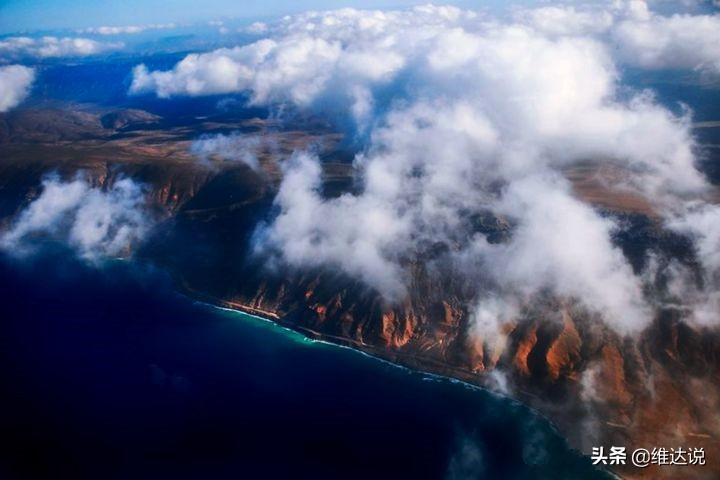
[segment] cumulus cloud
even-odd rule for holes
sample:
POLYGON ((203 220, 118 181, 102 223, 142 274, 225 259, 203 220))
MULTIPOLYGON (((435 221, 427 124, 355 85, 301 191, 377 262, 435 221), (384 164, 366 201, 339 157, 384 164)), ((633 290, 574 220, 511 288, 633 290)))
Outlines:
POLYGON ((428 258, 442 244, 448 262, 463 266, 458 273, 476 287, 476 300, 468 308, 475 313, 478 330, 495 330, 518 313, 524 302, 541 293, 578 301, 623 334, 643 328, 652 317, 651 303, 643 294, 643 279, 636 275, 612 239, 617 223, 577 199, 561 172, 581 160, 622 172, 615 188, 654 200, 662 212, 689 196, 700 195, 708 186, 696 168, 690 114, 676 115, 657 103, 651 92, 628 90, 622 85, 613 43, 617 22, 663 23, 642 1, 610 8, 599 29, 582 9, 523 11, 510 23, 452 7, 425 6, 403 11, 340 11, 300 14, 267 26, 267 37, 244 46, 188 56, 169 71, 152 71, 141 65, 134 70, 132 93, 153 92, 162 97, 246 92, 253 104, 289 103, 314 112, 347 114, 364 145, 354 162, 362 187, 360 192, 329 199, 322 196, 322 169, 318 158, 301 152, 284 164, 284 177, 275 201, 281 214, 258 235, 259 251, 273 252, 286 263, 299 267, 333 267, 362 280, 394 302, 408 292, 407 264, 428 258), (476 227, 477 218, 488 215, 508 228, 508 240, 498 243, 476 227))
POLYGON ((306 153, 297 153, 285 166, 285 176, 275 201, 281 207, 281 213, 271 226, 260 234, 264 243, 259 248, 275 247, 286 263, 300 267, 335 266, 377 288, 390 298, 396 298, 405 292, 401 269, 388 256, 394 257, 396 253, 392 245, 409 232, 407 220, 397 217, 396 207, 371 196, 355 196, 345 195, 335 200, 326 201, 320 196, 321 178, 321 168, 318 159, 306 153))
POLYGON ((149 227, 149 217, 145 209, 145 197, 142 187, 130 179, 121 179, 106 190, 92 187, 87 181, 81 178, 65 182, 53 176, 43 181, 41 194, 20 213, 7 231, 0 236, 0 246, 9 253, 22 255, 32 251, 32 239, 37 238, 50 238, 67 243, 83 258, 93 261, 106 257, 114 257, 127 254, 130 247, 142 239, 149 227))
POLYGON ((637 6, 630 13, 629 18, 622 20, 613 30, 612 34, 618 49, 621 60, 640 67, 654 69, 691 69, 705 71, 715 74, 720 74, 720 43, 717 36, 720 31, 720 15, 700 15, 676 14, 667 17, 654 14, 648 10, 645 2, 634 2, 637 6))
MULTIPOLYGON (((651 69, 689 69, 720 75, 720 44, 717 40, 720 23, 720 14, 676 13, 666 16, 654 13, 647 2, 642 0, 630 0, 604 4, 589 4, 577 6, 552 6, 530 9, 522 9, 516 12, 516 20, 548 35, 594 35, 601 38, 611 46, 617 61, 640 68, 651 69)), ((701 2, 689 1, 683 5, 691 10, 701 2)))
POLYGON ((67 57, 76 57, 89 56, 121 48, 123 43, 115 43, 101 42, 86 38, 79 38, 46 36, 41 38, 21 37, 10 37, 0 40, 0 57, 17 58, 29 57, 34 58, 67 57))
POLYGON ((27 97, 31 86, 34 80, 35 74, 33 69, 19 65, 0 66, 0 112, 5 112, 15 107, 27 97))
POLYGON ((351 102, 353 111, 360 116, 370 111, 368 86, 385 84, 397 73, 405 61, 403 51, 424 40, 424 35, 405 23, 422 21, 432 31, 433 24, 438 29, 448 19, 460 21, 461 11, 450 7, 425 7, 414 10, 413 18, 406 18, 403 12, 371 12, 358 16, 356 10, 343 10, 324 14, 312 13, 287 18, 270 30, 276 35, 245 46, 189 55, 168 72, 151 72, 143 65, 137 66, 134 72, 130 93, 154 92, 161 97, 177 95, 201 95, 248 91, 252 93, 252 102, 259 104, 288 101, 304 106, 310 105, 326 92, 332 81, 338 88, 333 89, 342 105, 351 102), (306 31, 305 25, 321 27, 325 21, 334 28, 317 28, 315 32, 306 31), (355 28, 364 34, 350 43, 355 28), (402 42, 388 32, 406 34, 402 42), (383 47, 376 42, 385 40, 393 43, 383 47))
POLYGON ((601 8, 587 6, 583 8, 571 6, 546 6, 541 8, 523 9, 516 11, 516 19, 520 22, 530 25, 546 34, 555 35, 583 35, 593 33, 599 34, 607 31, 614 24, 614 16, 611 12, 601 8))
POLYGON ((647 323, 650 317, 650 311, 643 298, 640 279, 635 276, 620 250, 612 244, 611 237, 615 225, 610 219, 600 217, 590 207, 574 198, 570 193, 570 188, 562 178, 527 177, 510 185, 497 210, 519 220, 519 226, 508 243, 490 244, 484 237, 480 237, 473 253, 484 260, 484 265, 493 272, 503 292, 516 291, 522 299, 546 288, 580 300, 589 308, 604 315, 607 322, 618 331, 627 333, 647 323))

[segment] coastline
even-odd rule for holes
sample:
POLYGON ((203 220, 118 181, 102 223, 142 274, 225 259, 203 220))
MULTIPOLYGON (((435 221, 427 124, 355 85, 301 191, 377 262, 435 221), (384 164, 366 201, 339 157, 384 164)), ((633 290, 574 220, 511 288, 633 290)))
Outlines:
MULTIPOLYGON (((443 381, 459 385, 465 388, 490 394, 526 409, 534 415, 546 421, 553 431, 562 437, 568 448, 585 458, 589 457, 569 443, 567 438, 552 419, 522 399, 480 383, 480 376, 447 364, 400 352, 393 352, 360 342, 337 336, 329 335, 285 321, 278 313, 256 308, 242 303, 224 300, 184 287, 185 294, 193 301, 206 306, 231 313, 239 313, 258 321, 267 323, 314 343, 345 349, 410 373, 419 375, 433 381, 443 381)), ((614 471, 596 466, 597 470, 617 480, 623 480, 627 478, 614 471)), ((542 400, 536 395, 523 391, 517 392, 522 398, 542 400)))

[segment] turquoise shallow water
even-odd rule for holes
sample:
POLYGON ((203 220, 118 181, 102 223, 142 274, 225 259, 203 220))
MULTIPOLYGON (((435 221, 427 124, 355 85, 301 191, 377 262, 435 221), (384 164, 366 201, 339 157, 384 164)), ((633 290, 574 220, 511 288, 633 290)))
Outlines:
POLYGON ((515 478, 580 479, 609 478, 567 446, 549 423, 520 404, 476 388, 404 369, 348 349, 313 341, 270 322, 194 302, 175 294, 163 276, 122 263, 101 271, 88 269, 71 261, 48 258, 21 267, 0 261, 2 357, 0 361, 0 382, 13 388, 1 398, 0 425, 13 446, 0 453, 1 478, 121 478, 144 479, 305 478, 424 479, 515 478))

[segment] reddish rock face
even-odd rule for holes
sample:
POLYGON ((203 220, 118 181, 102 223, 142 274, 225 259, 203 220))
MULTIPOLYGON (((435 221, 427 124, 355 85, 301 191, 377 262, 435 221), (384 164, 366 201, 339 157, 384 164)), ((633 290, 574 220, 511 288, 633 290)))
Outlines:
MULTIPOLYGON (((367 307, 345 310, 336 301, 330 309, 314 302, 312 310, 287 296, 294 288, 287 284, 280 295, 269 294, 259 307, 278 313, 278 321, 308 334, 351 345, 378 356, 410 366, 492 387, 489 373, 496 369, 509 374, 514 394, 550 417, 577 448, 589 454, 592 446, 626 446, 630 452, 636 448, 705 448, 707 466, 636 468, 628 465, 616 467, 617 472, 628 478, 715 478, 720 469, 720 450, 717 440, 720 436, 720 400, 717 332, 695 331, 682 324, 668 326, 658 319, 638 340, 625 340, 597 325, 595 320, 565 310, 561 311, 561 323, 548 326, 542 317, 523 320, 508 335, 497 351, 480 340, 469 339, 466 325, 450 322, 442 303, 435 318, 415 312, 434 310, 427 305, 406 305, 392 309, 372 308, 373 301, 365 300, 367 307), (705 352, 681 355, 677 347, 685 346, 691 338, 712 339, 705 352), (432 333, 435 327, 452 324, 439 335, 432 333), (674 333, 679 328, 686 331, 687 339, 674 333), (658 332, 668 328, 668 336, 658 336, 658 332), (353 324, 354 328, 342 329, 341 324, 353 324)), ((347 293, 344 300, 351 305, 363 304, 362 300, 347 293)))
POLYGON ((563 309, 562 313, 563 321, 563 328, 558 337, 552 343, 548 351, 545 359, 548 366, 548 372, 552 381, 557 381, 561 375, 572 375, 576 369, 576 365, 580 360, 580 349, 582 345, 582 341, 572 319, 567 311, 563 309))
POLYGON ((528 378, 531 374, 528 364, 528 356, 535 346, 537 342, 537 329, 534 325, 525 337, 520 339, 517 346, 514 357, 513 368, 521 375, 528 378))

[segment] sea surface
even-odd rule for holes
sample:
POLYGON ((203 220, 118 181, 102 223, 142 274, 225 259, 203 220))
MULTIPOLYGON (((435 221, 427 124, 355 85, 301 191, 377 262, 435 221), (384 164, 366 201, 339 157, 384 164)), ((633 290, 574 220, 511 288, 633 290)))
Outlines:
POLYGON ((5 479, 304 479, 596 479, 610 476, 593 468, 588 460, 572 450, 546 420, 514 401, 463 384, 400 368, 348 349, 312 341, 266 321, 201 304, 174 293, 171 282, 158 271, 121 261, 99 267, 82 265, 64 251, 20 261, 0 257, 0 421, 4 447, 0 449, 0 478, 5 479))

